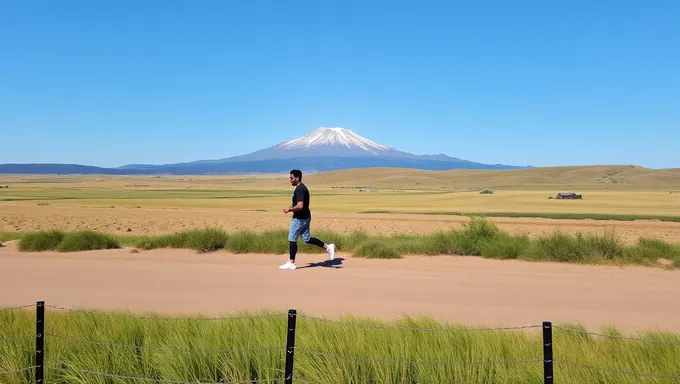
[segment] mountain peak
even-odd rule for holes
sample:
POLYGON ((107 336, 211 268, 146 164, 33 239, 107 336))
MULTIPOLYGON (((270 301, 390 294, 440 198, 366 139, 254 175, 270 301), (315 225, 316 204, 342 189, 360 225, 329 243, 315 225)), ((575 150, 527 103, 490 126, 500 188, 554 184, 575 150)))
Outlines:
POLYGON ((298 138, 286 141, 276 146, 278 149, 307 149, 321 147, 328 147, 341 146, 350 149, 359 149, 373 153, 390 150, 391 148, 377 143, 363 137, 348 129, 340 127, 318 127, 298 138))

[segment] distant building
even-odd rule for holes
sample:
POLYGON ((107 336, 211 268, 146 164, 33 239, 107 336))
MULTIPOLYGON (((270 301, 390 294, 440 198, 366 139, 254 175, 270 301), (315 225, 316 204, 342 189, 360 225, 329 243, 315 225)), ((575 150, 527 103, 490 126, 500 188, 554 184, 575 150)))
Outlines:
POLYGON ((582 195, 571 192, 559 192, 556 197, 556 199, 582 199, 582 195))

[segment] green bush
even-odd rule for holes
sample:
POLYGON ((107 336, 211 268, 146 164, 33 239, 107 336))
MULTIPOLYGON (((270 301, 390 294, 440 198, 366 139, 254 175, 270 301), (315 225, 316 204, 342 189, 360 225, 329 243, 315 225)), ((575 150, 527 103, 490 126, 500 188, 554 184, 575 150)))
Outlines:
POLYGON ((481 251, 481 255, 485 257, 497 259, 518 259, 526 250, 530 246, 531 242, 530 238, 527 235, 513 236, 507 234, 503 234, 490 239, 482 245, 481 251))
POLYGON ((30 233, 28 233, 19 240, 18 247, 19 250, 25 252, 38 252, 50 250, 56 250, 65 235, 62 231, 56 230, 50 230, 46 231, 41 231, 30 233))
POLYGON ((454 240, 458 253, 462 255, 481 255, 482 249, 486 243, 493 240, 502 233, 498 227, 491 222, 481 218, 472 218, 471 221, 465 224, 463 230, 454 232, 454 240))
POLYGON ((485 188, 480 191, 480 194, 492 194, 495 192, 490 188, 485 188))
POLYGON ((61 252, 70 252, 90 250, 109 249, 119 248, 120 247, 116 239, 109 235, 89 230, 85 230, 66 234, 58 245, 57 250, 61 252))
POLYGON ((174 234, 155 236, 145 236, 138 239, 135 245, 139 248, 148 250, 158 248, 182 248, 193 249, 202 252, 210 252, 225 248, 228 237, 228 235, 224 230, 217 228, 207 228, 203 229, 199 229, 173 233, 174 234))
MULTIPOLYGON (((501 259, 543 260, 563 262, 592 263, 627 263, 647 265, 658 265, 657 260, 661 258, 669 260, 674 267, 680 267, 680 245, 670 244, 658 239, 642 238, 633 246, 625 245, 612 230, 600 234, 568 234, 557 230, 550 234, 531 238, 526 235, 512 235, 501 230, 493 223, 481 217, 473 217, 462 229, 445 231, 425 235, 395 234, 388 236, 371 235, 357 231, 347 234, 323 230, 313 233, 315 237, 336 245, 336 250, 360 257, 375 258, 400 258, 404 255, 470 255, 501 259)), ((142 249, 165 248, 179 248, 194 249, 200 252, 210 252, 222 249, 235 253, 256 253, 283 254, 288 252, 287 230, 273 230, 262 232, 242 231, 230 234, 219 228, 207 228, 154 236, 120 236, 116 238, 90 231, 84 231, 68 234, 58 231, 44 231, 11 236, 19 239, 19 249, 23 251, 59 250, 63 251, 112 248, 119 243, 130 244, 142 249)), ((299 241, 299 252, 310 253, 324 253, 324 249, 299 241)))
POLYGON ((354 252, 355 256, 359 257, 375 259, 398 259, 402 258, 402 257, 397 250, 387 245, 385 242, 377 240, 368 240, 358 245, 354 252))

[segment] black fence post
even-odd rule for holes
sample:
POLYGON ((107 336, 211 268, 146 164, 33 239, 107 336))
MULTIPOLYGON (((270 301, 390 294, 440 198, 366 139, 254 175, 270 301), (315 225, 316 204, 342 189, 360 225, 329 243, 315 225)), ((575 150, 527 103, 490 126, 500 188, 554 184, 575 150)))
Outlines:
POLYGON ((44 384, 44 301, 38 301, 36 308, 36 327, 35 372, 35 384, 44 384))
POLYGON ((284 384, 292 384, 293 382, 294 351, 295 345, 295 339, 296 321, 297 313, 295 309, 290 309, 288 313, 287 338, 284 381, 284 384))
POLYGON ((552 328, 552 323, 548 321, 543 321, 543 343, 544 365, 544 384, 554 384, 553 357, 553 351, 552 328))

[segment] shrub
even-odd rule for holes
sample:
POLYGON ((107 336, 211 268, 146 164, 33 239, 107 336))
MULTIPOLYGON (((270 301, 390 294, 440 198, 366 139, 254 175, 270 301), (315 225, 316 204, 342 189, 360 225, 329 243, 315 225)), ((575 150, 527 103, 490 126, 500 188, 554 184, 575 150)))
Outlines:
POLYGON ((586 253, 583 248, 579 244, 579 240, 575 237, 569 235, 562 232, 558 229, 549 235, 542 235, 532 242, 531 246, 525 249, 521 256, 522 259, 537 260, 546 260, 568 262, 576 262, 586 260, 586 253))
POLYGON ((112 236, 89 230, 83 230, 66 234, 58 245, 57 250, 61 252, 69 252, 91 250, 120 248, 118 243, 112 236))
POLYGON ((402 258, 399 252, 395 249, 387 245, 385 242, 377 240, 367 240, 359 245, 355 250, 354 254, 358 257, 370 258, 375 259, 397 259, 402 258))
POLYGON ((639 239, 635 246, 631 248, 629 252, 631 259, 637 262, 653 262, 660 258, 663 258, 672 261, 674 266, 680 266, 680 247, 667 243, 660 239, 648 238, 643 237, 639 239))
POLYGON ((193 249, 202 252, 209 252, 225 248, 228 237, 228 234, 223 230, 219 228, 207 228, 178 232, 167 235, 142 237, 136 243, 136 247, 148 250, 158 248, 184 248, 193 249))
POLYGON ((472 218, 470 222, 466 223, 463 230, 454 232, 454 240, 458 253, 462 255, 480 255, 484 244, 492 240, 497 237, 502 233, 498 227, 493 223, 482 218, 472 218))
POLYGON ((526 250, 530 246, 531 242, 530 238, 527 235, 513 236, 507 234, 503 234, 491 239, 483 244, 481 250, 481 255, 485 257, 497 259, 518 259, 526 250))
POLYGON ((18 250, 26 252, 37 252, 49 250, 55 250, 64 237, 63 231, 53 230, 47 231, 40 231, 27 234, 21 238, 18 244, 18 250))
POLYGON ((485 188, 480 191, 480 194, 492 194, 495 192, 490 188, 485 188))
POLYGON ((627 258, 627 251, 625 246, 621 240, 616 236, 614 230, 610 231, 606 231, 603 235, 589 234, 577 236, 577 239, 585 243, 581 245, 581 246, 588 251, 593 258, 602 258, 608 260, 619 260, 627 258))
POLYGON ((184 243, 186 247, 202 252, 210 252, 225 248, 228 237, 227 233, 223 230, 219 228, 205 228, 207 229, 196 230, 185 233, 184 243))

